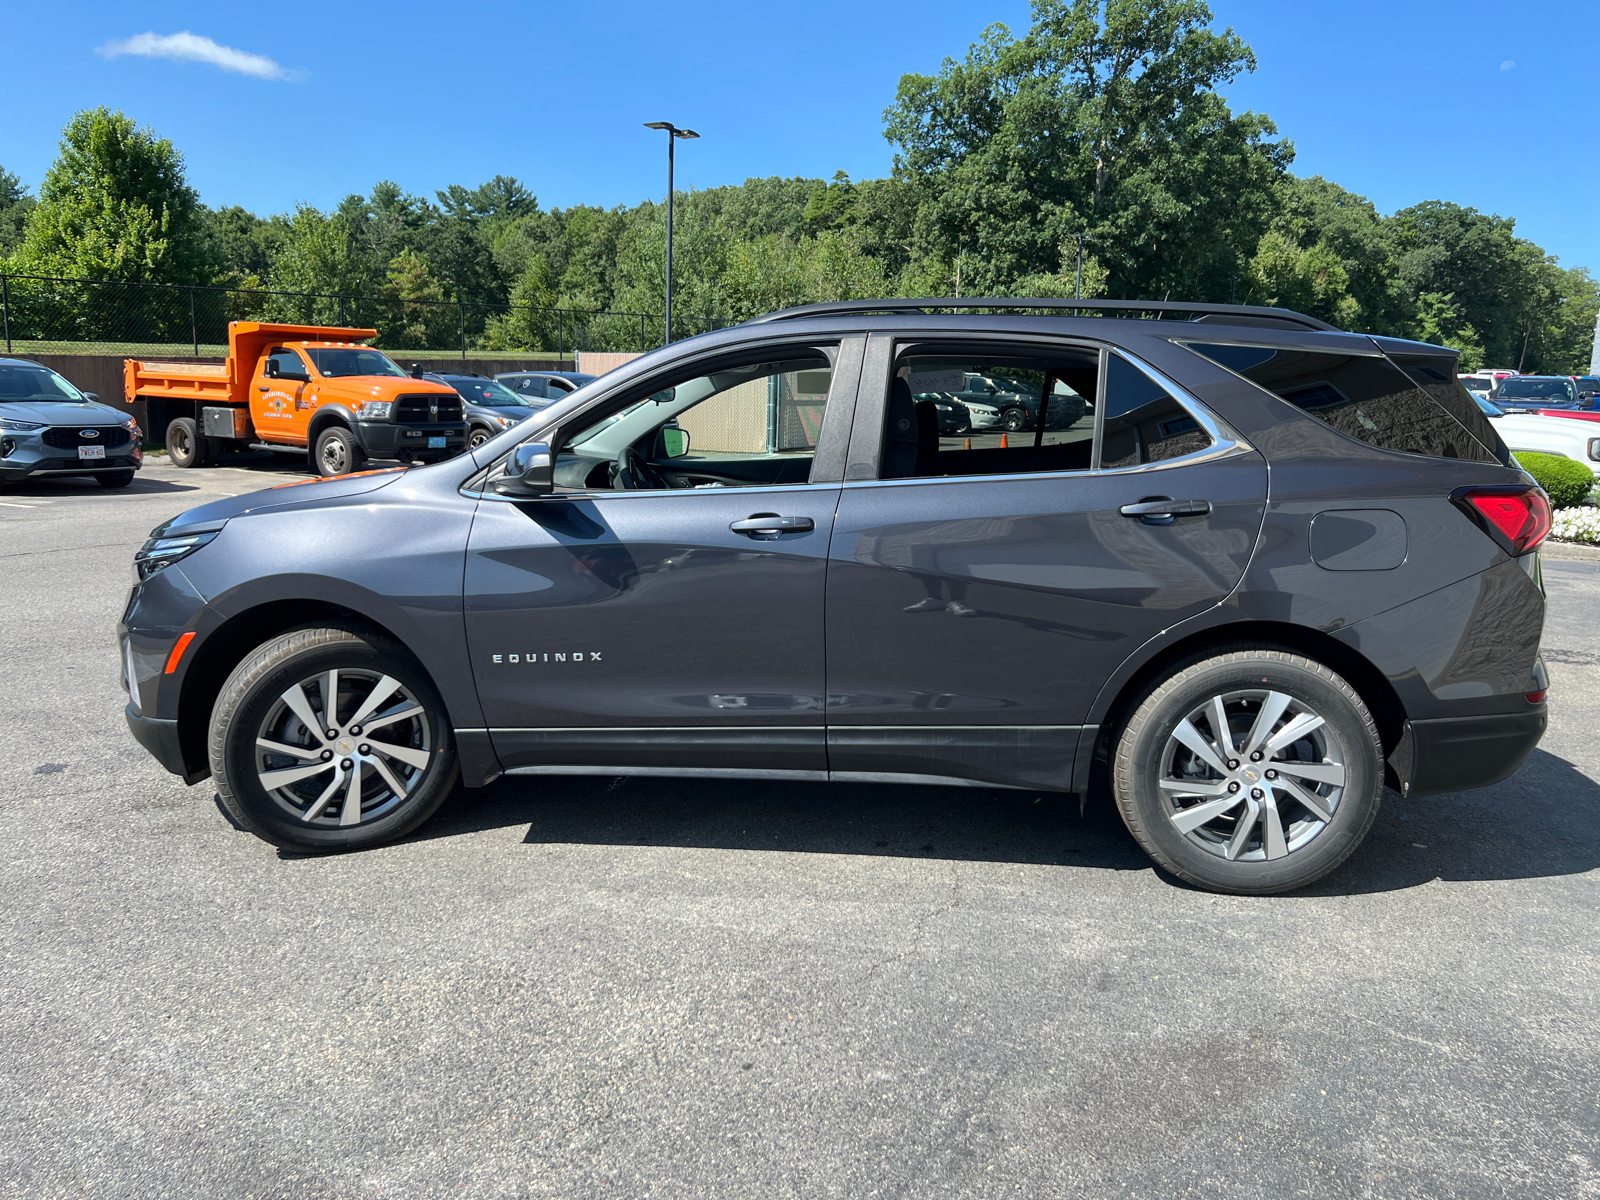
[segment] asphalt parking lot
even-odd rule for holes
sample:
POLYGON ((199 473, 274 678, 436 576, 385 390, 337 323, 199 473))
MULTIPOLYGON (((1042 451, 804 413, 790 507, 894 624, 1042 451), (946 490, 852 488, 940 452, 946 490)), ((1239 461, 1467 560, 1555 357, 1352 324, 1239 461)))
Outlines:
POLYGON ((406 843, 340 859, 289 857, 228 825, 206 785, 187 788, 158 767, 125 731, 113 628, 127 592, 130 554, 158 521, 208 499, 298 477, 277 461, 188 473, 155 461, 125 493, 70 482, 0 490, 0 973, 0 1196, 1101 1197, 1600 1197, 1600 750, 1600 561, 1547 561, 1553 726, 1529 764, 1508 782, 1480 792, 1388 803, 1357 858, 1305 894, 1261 899, 1216 898, 1156 873, 1100 796, 1078 801, 1014 791, 629 779, 519 779, 458 795, 406 843))

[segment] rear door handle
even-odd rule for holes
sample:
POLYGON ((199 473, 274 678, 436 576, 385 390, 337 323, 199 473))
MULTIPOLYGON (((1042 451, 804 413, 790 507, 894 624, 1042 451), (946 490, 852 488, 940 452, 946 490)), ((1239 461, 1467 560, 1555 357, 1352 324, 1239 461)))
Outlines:
POLYGON ((777 536, 783 533, 812 531, 815 527, 813 519, 806 517, 787 517, 772 513, 757 513, 743 520, 732 522, 729 527, 730 531, 751 536, 777 536))
POLYGON ((1158 525, 1171 525, 1179 516, 1204 516, 1211 512, 1210 502, 1205 500, 1175 500, 1163 497, 1153 497, 1120 507, 1119 511, 1122 515, 1141 519, 1145 524, 1158 525))

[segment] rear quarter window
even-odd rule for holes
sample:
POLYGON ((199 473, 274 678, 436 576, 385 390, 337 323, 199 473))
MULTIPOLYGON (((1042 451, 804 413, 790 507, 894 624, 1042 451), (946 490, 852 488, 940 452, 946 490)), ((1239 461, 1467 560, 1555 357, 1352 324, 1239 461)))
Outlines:
MULTIPOLYGON (((1366 444, 1423 456, 1487 462, 1500 462, 1497 454, 1411 376, 1382 356, 1339 354, 1290 348, 1189 342, 1188 348, 1265 388, 1303 412, 1366 444)), ((1461 389, 1466 404, 1472 402, 1461 389)))

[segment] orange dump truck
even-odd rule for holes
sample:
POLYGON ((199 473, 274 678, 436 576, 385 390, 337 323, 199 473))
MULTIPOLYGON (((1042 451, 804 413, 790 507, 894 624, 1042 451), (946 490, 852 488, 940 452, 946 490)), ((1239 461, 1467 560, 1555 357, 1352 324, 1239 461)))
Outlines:
POLYGON ((461 398, 450 386, 409 376, 384 353, 360 343, 376 336, 376 330, 234 321, 229 324, 229 357, 222 365, 124 361, 125 399, 146 401, 148 430, 164 432, 170 462, 183 468, 209 465, 224 450, 253 448, 309 455, 311 464, 324 476, 358 471, 368 457, 431 462, 458 454, 466 448, 467 434, 461 398))

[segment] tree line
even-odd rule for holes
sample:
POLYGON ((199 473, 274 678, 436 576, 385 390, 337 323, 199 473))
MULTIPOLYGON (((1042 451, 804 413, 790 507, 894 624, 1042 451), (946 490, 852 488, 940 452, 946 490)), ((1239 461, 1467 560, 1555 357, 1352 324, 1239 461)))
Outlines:
MULTIPOLYGON (((878 179, 761 178, 676 196, 675 337, 799 303, 884 296, 1073 296, 1081 247, 1084 296, 1276 304, 1310 313, 1345 328, 1457 346, 1465 365, 1567 373, 1586 369, 1600 291, 1587 269, 1569 269, 1516 231, 1514 221, 1437 198, 1384 215, 1369 200, 1324 178, 1293 175, 1294 148, 1265 114, 1232 111, 1219 90, 1257 62, 1233 29, 1215 30, 1204 0, 1034 0, 1030 28, 1020 36, 997 24, 935 74, 904 74, 883 126, 895 152, 891 174, 878 179)), ((656 314, 664 308, 665 205, 543 207, 525 183, 501 174, 474 188, 454 184, 426 199, 386 180, 326 211, 302 203, 291 213, 261 217, 241 207, 207 208, 185 181, 182 153, 123 114, 97 108, 74 116, 36 198, 0 169, 0 264, 11 273, 389 297, 407 330, 390 331, 394 345, 435 336, 428 323, 459 320, 437 301, 520 306, 476 316, 470 338, 481 349, 554 348, 556 309, 656 314)), ((297 320, 336 320, 331 303, 281 298, 264 315, 297 320)), ((608 320, 637 337, 637 320, 617 316, 608 320)))

